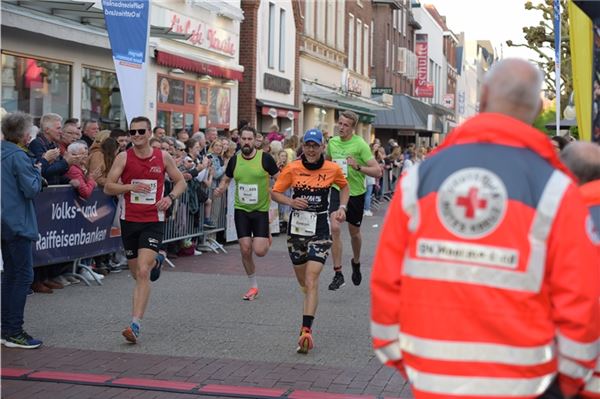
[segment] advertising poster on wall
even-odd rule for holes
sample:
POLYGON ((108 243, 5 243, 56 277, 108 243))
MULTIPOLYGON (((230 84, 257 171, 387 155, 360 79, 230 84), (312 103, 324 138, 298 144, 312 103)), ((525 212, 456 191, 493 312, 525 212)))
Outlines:
POLYGON ((211 127, 224 128, 229 127, 230 119, 230 109, 231 105, 230 94, 230 89, 219 87, 210 87, 210 98, 208 122, 208 126, 211 127))
POLYGON ((158 76, 157 92, 158 103, 162 103, 178 105, 184 105, 184 89, 185 83, 181 80, 171 79, 164 76, 158 76))

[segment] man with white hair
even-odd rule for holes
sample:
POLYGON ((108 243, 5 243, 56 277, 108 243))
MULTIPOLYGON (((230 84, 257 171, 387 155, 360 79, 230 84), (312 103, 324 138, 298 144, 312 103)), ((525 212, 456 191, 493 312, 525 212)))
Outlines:
POLYGON ((407 377, 416 399, 476 397, 494 399, 510 397, 514 399, 574 397, 580 392, 593 370, 598 356, 600 276, 598 265, 598 249, 586 231, 588 212, 582 197, 546 136, 531 126, 541 108, 540 94, 543 78, 541 71, 524 59, 504 59, 493 66, 484 79, 480 100, 480 113, 455 129, 437 150, 402 176, 388 211, 377 250, 372 273, 371 290, 372 299, 371 330, 375 352, 381 361, 407 377))
POLYGON ((63 133, 61 125, 63 119, 60 115, 53 113, 48 113, 43 115, 40 121, 40 133, 29 145, 29 149, 42 165, 42 176, 47 180, 49 185, 64 184, 68 183, 68 179, 64 176, 67 171, 74 160, 74 156, 67 152, 63 155, 60 154, 59 144, 63 133))

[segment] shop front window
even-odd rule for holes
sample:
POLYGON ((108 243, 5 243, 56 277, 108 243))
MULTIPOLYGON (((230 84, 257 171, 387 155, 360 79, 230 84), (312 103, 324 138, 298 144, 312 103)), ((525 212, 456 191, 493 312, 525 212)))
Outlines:
POLYGON ((88 68, 83 68, 82 73, 82 77, 81 116, 82 120, 91 119, 99 120, 102 128, 110 128, 125 127, 125 118, 119 86, 116 73, 88 68))
POLYGON ((21 111, 31 114, 38 123, 42 115, 46 113, 56 113, 67 119, 70 115, 71 103, 71 65, 18 56, 2 53, 2 84, 1 103, 2 111, 9 112, 21 111))

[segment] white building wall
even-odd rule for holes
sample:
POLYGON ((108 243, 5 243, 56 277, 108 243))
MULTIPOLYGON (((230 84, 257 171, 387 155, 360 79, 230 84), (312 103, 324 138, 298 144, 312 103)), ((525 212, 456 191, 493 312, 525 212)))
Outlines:
POLYGON ((262 0, 258 10, 257 27, 257 77, 256 99, 262 99, 290 105, 294 105, 295 85, 295 74, 296 54, 295 49, 296 31, 291 0, 262 0), (264 88, 264 73, 268 73, 291 81, 291 89, 289 95, 264 88), (275 5, 274 43, 273 44, 274 51, 273 68, 269 68, 268 62, 269 40, 269 4, 275 5), (279 53, 280 43, 280 11, 285 10, 285 25, 284 34, 285 42, 284 71, 280 71, 279 65, 280 63, 279 53))

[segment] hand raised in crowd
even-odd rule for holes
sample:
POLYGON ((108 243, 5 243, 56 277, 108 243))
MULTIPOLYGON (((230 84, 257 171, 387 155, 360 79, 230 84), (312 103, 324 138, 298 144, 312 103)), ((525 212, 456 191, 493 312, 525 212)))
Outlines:
POLYGON ((147 184, 141 183, 132 183, 134 184, 130 184, 130 190, 131 192, 142 193, 150 193, 151 191, 151 186, 147 184))
POLYGON ((190 173, 184 172, 186 173, 183 173, 184 180, 187 181, 191 180, 192 179, 192 175, 190 173))
POLYGON ((201 163, 199 163, 198 167, 198 171, 200 171, 205 169, 209 166, 210 160, 207 158, 209 157, 204 157, 201 163))
POLYGON ((338 223, 343 223, 346 219, 346 213, 344 209, 342 207, 331 214, 331 217, 335 219, 338 223))
POLYGON ((299 197, 292 199, 291 203, 290 201, 290 206, 295 209, 305 209, 308 207, 308 203, 307 199, 299 197))
POLYGON ((73 179, 69 181, 69 184, 76 189, 80 187, 80 181, 76 179, 73 179))
POLYGON ((64 160, 70 165, 71 165, 75 162, 83 158, 86 155, 76 155, 72 154, 67 151, 63 156, 64 160))
POLYGON ((218 197, 219 197, 225 192, 226 188, 222 188, 221 186, 217 186, 213 191, 213 197, 217 198, 218 197))
POLYGON ((60 155, 60 151, 58 148, 54 148, 47 151, 43 154, 43 158, 46 159, 47 162, 51 163, 55 161, 60 155))

